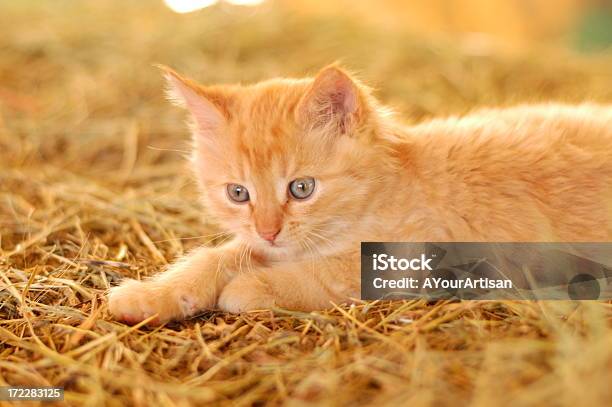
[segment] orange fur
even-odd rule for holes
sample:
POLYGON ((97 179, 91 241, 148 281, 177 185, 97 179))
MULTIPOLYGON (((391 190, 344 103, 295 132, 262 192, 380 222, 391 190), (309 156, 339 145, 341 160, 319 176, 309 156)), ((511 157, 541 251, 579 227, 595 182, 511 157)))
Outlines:
POLYGON ((135 322, 157 313, 159 322, 188 316, 202 309, 216 307, 233 312, 277 306, 305 310, 325 308, 331 301, 343 303, 359 296, 359 241, 607 241, 612 237, 612 108, 585 104, 580 106, 542 105, 482 110, 467 116, 433 120, 413 127, 400 127, 364 86, 336 65, 323 69, 315 79, 276 79, 249 86, 202 87, 165 68, 172 96, 191 111, 194 122, 194 169, 201 186, 206 206, 235 238, 222 247, 198 249, 155 278, 141 282, 129 281, 111 291, 109 305, 115 317, 135 322), (316 179, 314 195, 303 201, 290 198, 287 184, 304 175, 316 179), (241 184, 249 190, 251 200, 241 205, 228 200, 226 184, 241 184), (260 237, 270 231, 280 231, 272 243, 260 237))

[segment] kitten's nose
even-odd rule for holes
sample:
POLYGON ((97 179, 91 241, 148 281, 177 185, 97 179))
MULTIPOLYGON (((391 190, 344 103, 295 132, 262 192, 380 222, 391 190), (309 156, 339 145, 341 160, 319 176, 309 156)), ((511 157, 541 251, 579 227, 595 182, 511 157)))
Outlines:
POLYGON ((258 234, 265 240, 271 242, 273 242, 277 236, 280 232, 280 228, 276 228, 278 229, 264 230, 258 230, 258 234))

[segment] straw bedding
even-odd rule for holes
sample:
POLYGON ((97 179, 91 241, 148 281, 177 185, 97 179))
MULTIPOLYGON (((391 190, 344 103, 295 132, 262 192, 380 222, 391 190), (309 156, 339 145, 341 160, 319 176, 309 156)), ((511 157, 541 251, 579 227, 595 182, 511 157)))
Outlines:
POLYGON ((608 405, 612 404, 612 307, 611 303, 517 302, 381 302, 331 307, 327 311, 308 314, 277 310, 231 315, 212 310, 186 321, 152 329, 113 322, 106 311, 105 291, 125 277, 140 278, 162 270, 168 262, 199 244, 215 244, 217 228, 201 207, 184 158, 189 146, 182 113, 164 101, 161 78, 152 63, 164 63, 206 82, 254 81, 277 75, 305 75, 340 57, 408 121, 466 111, 477 106, 548 100, 579 101, 585 99, 612 102, 612 59, 605 56, 580 56, 549 50, 510 55, 481 52, 474 54, 456 45, 427 43, 406 32, 390 32, 341 16, 295 16, 281 6, 265 6, 257 12, 224 6, 189 15, 175 15, 156 2, 94 2, 2 2, 0 14, 0 385, 63 386, 70 405, 259 405, 264 404, 387 405, 608 405))

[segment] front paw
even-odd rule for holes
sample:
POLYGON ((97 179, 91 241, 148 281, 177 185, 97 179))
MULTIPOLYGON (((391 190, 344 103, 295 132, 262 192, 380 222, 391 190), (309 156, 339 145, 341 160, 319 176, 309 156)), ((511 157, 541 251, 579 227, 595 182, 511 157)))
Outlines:
POLYGON ((158 325, 171 320, 185 317, 197 311, 196 302, 190 295, 182 295, 156 282, 150 281, 141 282, 134 280, 127 280, 119 286, 111 289, 108 299, 108 309, 115 319, 131 324, 135 324, 151 317, 154 318, 147 324, 158 325))
POLYGON ((259 284, 254 283, 247 278, 242 278, 238 277, 229 283, 223 290, 218 300, 218 305, 221 310, 232 313, 238 313, 248 311, 269 309, 275 307, 275 301, 271 293, 259 284))

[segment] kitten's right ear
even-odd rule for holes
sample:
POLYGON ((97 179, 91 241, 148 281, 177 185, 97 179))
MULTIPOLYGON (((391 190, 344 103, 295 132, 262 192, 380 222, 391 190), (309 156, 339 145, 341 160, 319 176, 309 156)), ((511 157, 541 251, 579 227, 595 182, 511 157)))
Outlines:
POLYGON ((155 65, 162 70, 167 81, 167 94, 169 99, 177 105, 186 108, 192 115, 199 129, 202 134, 209 134, 219 130, 226 122, 228 116, 226 103, 218 92, 209 92, 203 87, 197 84, 193 81, 180 75, 171 68, 161 65, 155 65))

